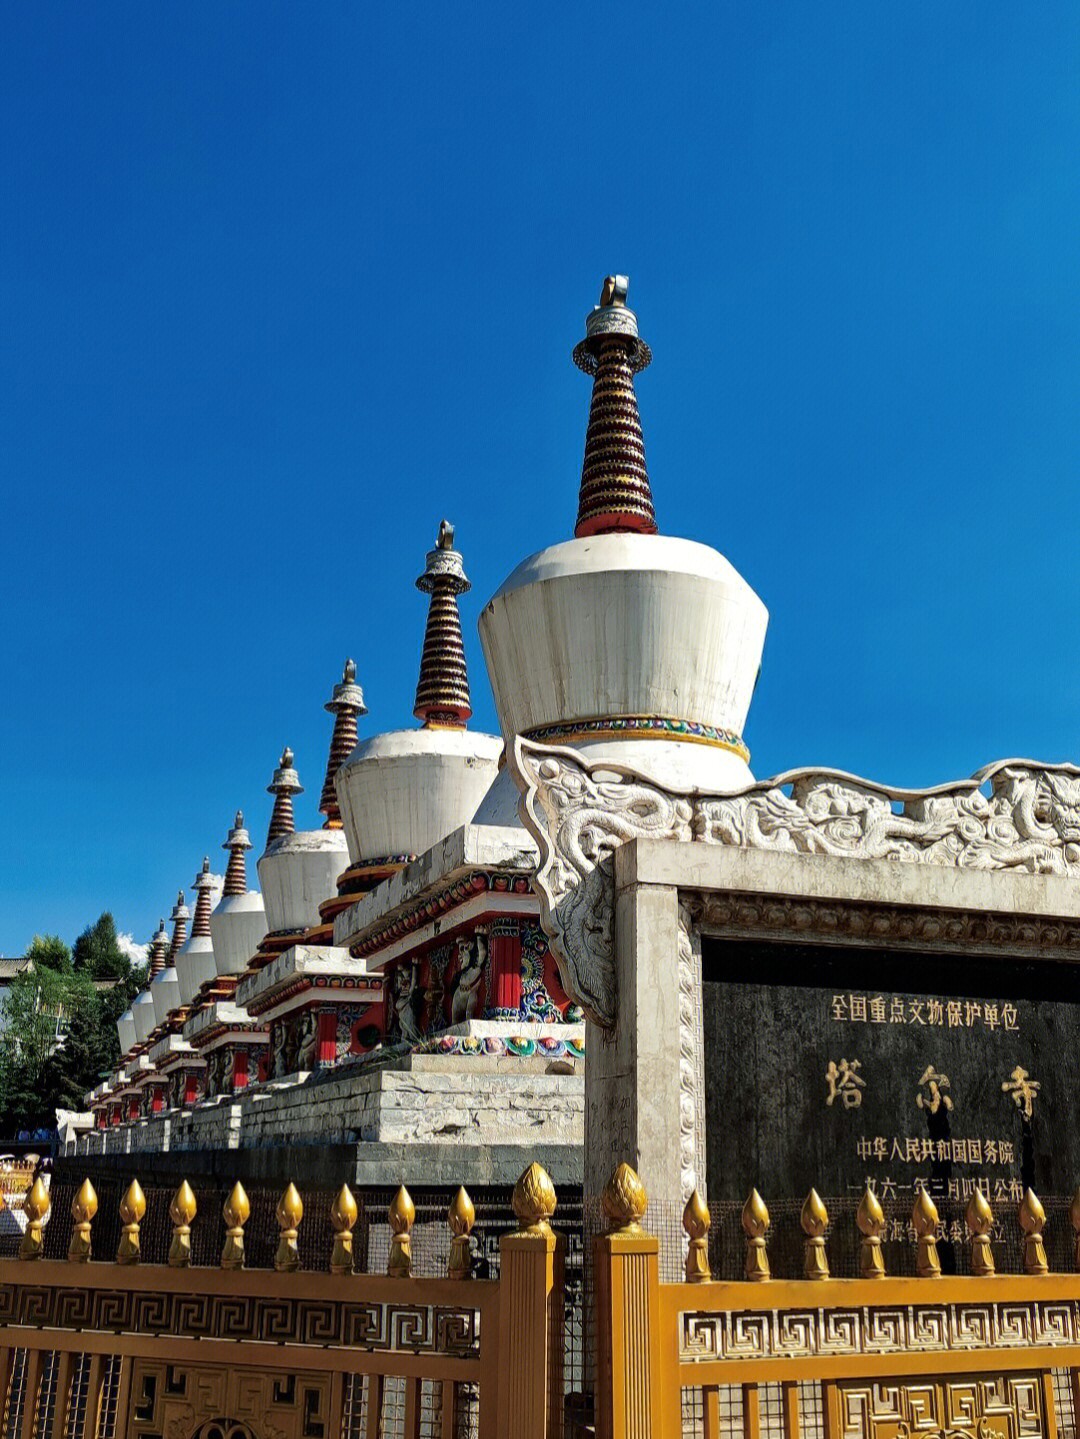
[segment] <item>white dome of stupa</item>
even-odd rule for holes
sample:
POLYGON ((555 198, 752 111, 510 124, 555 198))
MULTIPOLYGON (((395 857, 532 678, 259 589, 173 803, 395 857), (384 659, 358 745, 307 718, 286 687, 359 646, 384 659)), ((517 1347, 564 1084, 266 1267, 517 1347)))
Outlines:
MULTIPOLYGON (((165 966, 170 943, 165 928, 164 919, 159 919, 159 926, 152 938, 149 949, 147 983, 135 998, 131 1006, 130 1013, 135 1032, 135 1044, 145 1044, 156 1024, 154 1001, 150 986, 165 966)), ((121 1045, 124 1040, 121 1033, 121 1045)))
POLYGON ((454 549, 454 529, 445 519, 416 586, 431 596, 414 709, 422 728, 381 733, 359 743, 337 770, 336 791, 353 867, 368 868, 399 864, 420 855, 470 819, 496 776, 502 743, 497 737, 466 730, 472 708, 457 597, 470 588, 459 553, 454 549))
MULTIPOLYGON (((636 317, 625 305, 626 279, 610 277, 573 358, 594 380, 575 538, 532 555, 517 567, 481 613, 479 629, 503 735, 509 745, 516 735, 581 751, 591 760, 608 759, 626 764, 664 785, 734 791, 752 780, 743 732, 760 665, 768 619, 765 605, 725 557, 702 543, 658 535, 632 376, 652 359, 638 335, 636 317)), ((496 809, 497 790, 480 811, 496 809)))
POLYGON ((180 987, 176 964, 177 958, 186 941, 190 913, 184 901, 184 891, 180 889, 170 917, 173 924, 173 936, 165 967, 150 980, 149 988, 154 1008, 155 1026, 163 1025, 173 1010, 180 1006, 180 987))
POLYGON ((245 851, 253 847, 244 825, 242 812, 237 811, 234 825, 223 847, 230 852, 221 898, 209 917, 216 975, 221 976, 235 976, 243 973, 249 961, 267 932, 267 920, 262 894, 247 889, 245 851))
POLYGON ((336 880, 349 862, 346 838, 339 828, 296 832, 293 827, 292 796, 303 792, 294 766, 292 751, 286 748, 268 791, 276 795, 267 848, 258 861, 258 869, 268 929, 271 934, 301 934, 320 924, 319 905, 336 894, 336 880))
POLYGON ((194 882, 196 902, 190 937, 177 955, 176 966, 179 988, 179 1001, 182 1006, 191 1006, 203 984, 216 976, 216 969, 210 925, 211 912, 222 891, 223 877, 211 873, 209 857, 205 857, 201 869, 194 882))

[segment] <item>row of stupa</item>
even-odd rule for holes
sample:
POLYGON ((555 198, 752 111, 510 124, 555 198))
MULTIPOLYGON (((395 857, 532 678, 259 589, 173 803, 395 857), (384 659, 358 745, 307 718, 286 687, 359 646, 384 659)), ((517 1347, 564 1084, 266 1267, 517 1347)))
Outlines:
POLYGON ((211 1148, 281 1141, 363 1139, 376 1146, 423 1142, 493 1144, 540 1123, 553 1145, 580 1143, 585 1019, 563 992, 531 888, 538 853, 517 817, 518 794, 502 754, 517 734, 630 766, 669 788, 734 792, 752 781, 742 734, 761 660, 767 621, 765 606, 724 557, 706 545, 659 535, 633 379, 651 360, 620 276, 609 277, 572 358, 593 380, 575 537, 524 559, 485 607, 478 625, 502 736, 468 731, 472 705, 457 598, 470 587, 451 526, 444 520, 417 586, 430 597, 414 710, 421 726, 357 740, 365 701, 351 660, 327 704, 335 722, 320 800, 321 829, 297 831, 293 807, 302 785, 287 748, 268 787, 274 803, 258 871, 261 894, 248 889, 245 856, 252 843, 240 813, 225 843, 229 858, 223 880, 204 862, 195 882, 194 918, 179 893, 169 937, 162 922, 151 942, 148 984, 118 1024, 123 1059, 115 1073, 87 1097, 96 1125, 82 1143, 89 1149, 211 1148))

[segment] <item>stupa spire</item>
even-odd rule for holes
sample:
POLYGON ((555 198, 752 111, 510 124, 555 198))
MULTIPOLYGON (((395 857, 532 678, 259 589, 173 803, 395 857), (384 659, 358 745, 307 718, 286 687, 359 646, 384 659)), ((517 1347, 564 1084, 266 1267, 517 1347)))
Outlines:
POLYGON ((187 940, 188 924, 190 917, 190 913, 184 900, 184 892, 181 888, 178 892, 176 903, 169 918, 173 925, 173 936, 167 960, 170 964, 174 963, 176 956, 187 940))
POLYGON ((223 887, 223 896, 231 896, 244 895, 247 891, 245 851, 252 847, 248 833, 244 827, 243 812, 238 810, 235 816, 234 825, 222 847, 230 852, 223 887))
POLYGON ((279 838, 295 831, 292 797, 304 791, 293 765, 294 756, 290 748, 285 747, 271 783, 267 788, 275 797, 267 838, 267 845, 279 838))
POLYGON ((325 817, 324 829, 342 828, 342 823, 334 782, 337 771, 356 745, 358 716, 367 713, 362 689, 356 682, 356 664, 350 657, 345 663, 341 681, 335 685, 331 698, 324 707, 335 716, 334 726, 326 772, 318 809, 325 817))
POLYGON ((159 924, 158 929, 151 939, 148 962, 147 982, 153 979, 165 968, 169 944, 164 918, 159 918, 159 924))
POLYGON ((427 726, 464 727, 472 713, 470 693, 457 597, 472 588, 463 568, 462 557, 454 548, 454 528, 445 518, 440 525, 435 548, 427 554, 425 571, 416 581, 417 588, 431 595, 413 714, 427 726))
POLYGON ((201 937, 209 938, 211 934, 210 925, 210 916, 214 881, 210 871, 210 861, 208 855, 203 861, 201 870, 195 879, 193 886, 196 891, 196 903, 191 933, 192 938, 201 937))
POLYGON ((657 528, 633 376, 652 361, 649 346, 638 337, 637 317, 626 305, 628 278, 618 275, 606 277, 599 302, 586 319, 586 336, 572 352, 575 364, 594 378, 575 530, 576 537, 621 531, 655 534, 657 528))

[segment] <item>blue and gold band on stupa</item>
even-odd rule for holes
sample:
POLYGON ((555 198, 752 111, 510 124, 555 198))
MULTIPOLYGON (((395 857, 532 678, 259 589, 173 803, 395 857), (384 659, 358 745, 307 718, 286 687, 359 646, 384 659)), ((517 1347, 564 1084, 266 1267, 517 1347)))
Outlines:
POLYGON ((654 739, 705 744, 729 750, 749 762, 750 753, 741 736, 737 732, 690 720, 648 715, 634 715, 571 721, 538 727, 529 731, 524 737, 537 743, 559 744, 610 739, 624 740, 629 738, 654 739))

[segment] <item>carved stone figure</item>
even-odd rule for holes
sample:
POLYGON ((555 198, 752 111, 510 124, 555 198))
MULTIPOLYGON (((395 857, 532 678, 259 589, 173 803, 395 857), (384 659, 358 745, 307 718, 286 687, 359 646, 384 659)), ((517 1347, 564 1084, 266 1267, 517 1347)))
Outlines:
POLYGON ((420 1044, 424 1037, 419 1020, 419 1009, 424 996, 418 986, 418 965, 405 963, 394 968, 391 986, 391 1004, 396 1029, 401 1040, 408 1044, 420 1044))
POLYGON ((314 1067, 317 1049, 318 1022, 315 1013, 309 1010, 304 1013, 299 1022, 298 1031, 297 1072, 309 1071, 314 1067))
POLYGON ((472 937, 459 939, 457 945, 458 968, 453 984, 453 995, 451 1009, 451 1019, 455 1024, 479 1017, 482 1013, 482 995, 488 957, 488 937, 486 931, 478 930, 472 937))

